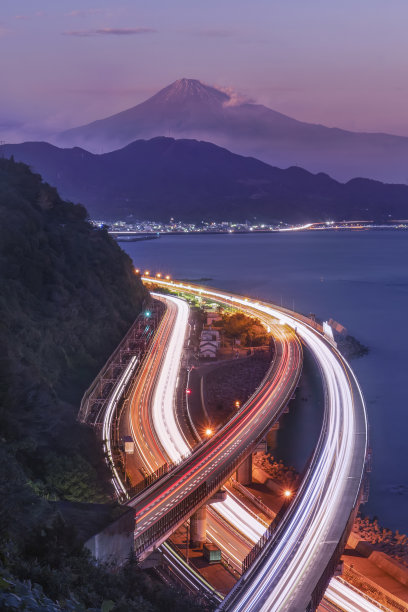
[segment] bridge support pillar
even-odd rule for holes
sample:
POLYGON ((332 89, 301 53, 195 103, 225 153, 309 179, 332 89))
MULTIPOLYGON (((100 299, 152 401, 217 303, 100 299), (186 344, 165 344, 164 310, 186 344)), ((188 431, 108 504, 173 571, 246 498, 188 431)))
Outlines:
POLYGON ((226 490, 221 489, 216 492, 213 495, 202 507, 195 511, 193 515, 190 518, 190 545, 195 548, 201 548, 206 541, 207 517, 207 505, 213 504, 219 502, 225 501, 227 494, 226 490))
POLYGON ((243 485, 247 485, 252 483, 252 453, 238 466, 236 473, 236 479, 239 483, 243 485))
POLYGON ((207 516, 207 511, 206 504, 194 512, 194 513, 190 518, 190 545, 195 548, 202 548, 204 543, 206 542, 207 516))

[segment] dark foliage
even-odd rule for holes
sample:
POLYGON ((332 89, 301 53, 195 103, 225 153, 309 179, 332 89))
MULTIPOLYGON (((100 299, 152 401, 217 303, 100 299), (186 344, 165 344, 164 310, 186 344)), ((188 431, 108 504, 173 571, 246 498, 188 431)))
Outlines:
MULTIPOLYGON (((114 573, 96 565, 82 546, 76 523, 81 524, 81 502, 110 502, 102 460, 91 433, 75 421, 80 399, 86 387, 135 319, 148 295, 128 258, 104 230, 95 229, 87 221, 87 213, 83 207, 62 201, 55 190, 46 184, 25 165, 0 158, 0 405, 0 608, 14 610, 117 610, 154 612, 159 609, 186 610, 195 608, 177 593, 161 586, 131 563, 124 570, 114 573), (77 521, 66 521, 69 512, 60 512, 61 504, 72 505, 77 521)), ((89 511, 90 503, 82 505, 89 511)))
POLYGON ((269 339, 264 327, 258 319, 250 317, 242 313, 238 312, 233 314, 227 314, 223 315, 221 323, 224 329, 225 335, 230 338, 239 339, 243 346, 260 346, 268 343, 269 339))

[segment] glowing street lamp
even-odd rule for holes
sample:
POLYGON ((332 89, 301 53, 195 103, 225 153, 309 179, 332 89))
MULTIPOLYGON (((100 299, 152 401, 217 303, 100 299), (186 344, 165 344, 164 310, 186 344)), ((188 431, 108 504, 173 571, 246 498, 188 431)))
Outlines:
POLYGON ((208 428, 205 430, 205 434, 208 436, 211 436, 213 432, 214 431, 210 428, 208 428))
POLYGON ((150 273, 147 269, 145 272, 145 276, 149 276, 150 273))
POLYGON ((287 499, 291 497, 292 493, 293 492, 289 490, 285 490, 284 493, 285 498, 287 498, 287 499))

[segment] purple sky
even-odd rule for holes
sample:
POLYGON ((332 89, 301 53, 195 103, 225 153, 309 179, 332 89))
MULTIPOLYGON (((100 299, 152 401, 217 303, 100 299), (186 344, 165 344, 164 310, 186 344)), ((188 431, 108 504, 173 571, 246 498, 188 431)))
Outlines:
POLYGON ((179 77, 196 78, 213 85, 231 88, 241 94, 300 120, 364 131, 380 131, 408 135, 408 38, 407 34, 408 12, 407 0, 236 0, 115 0, 77 0, 2 0, 0 8, 0 140, 12 141, 45 137, 54 132, 112 114, 136 104, 179 77))

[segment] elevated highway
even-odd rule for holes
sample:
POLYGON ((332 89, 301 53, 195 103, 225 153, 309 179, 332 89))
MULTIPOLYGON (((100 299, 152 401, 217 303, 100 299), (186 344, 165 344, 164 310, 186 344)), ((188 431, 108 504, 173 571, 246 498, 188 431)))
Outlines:
POLYGON ((227 610, 289 610, 297 611, 315 608, 333 572, 359 503, 367 448, 367 426, 364 403, 360 389, 351 369, 334 347, 320 334, 302 318, 267 304, 224 293, 204 287, 159 281, 152 282, 256 310, 260 315, 268 315, 278 319, 286 326, 295 329, 312 352, 321 370, 326 396, 325 422, 313 459, 290 509, 277 531, 267 538, 261 554, 221 607, 227 610))

